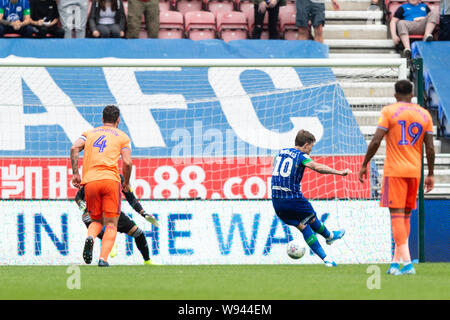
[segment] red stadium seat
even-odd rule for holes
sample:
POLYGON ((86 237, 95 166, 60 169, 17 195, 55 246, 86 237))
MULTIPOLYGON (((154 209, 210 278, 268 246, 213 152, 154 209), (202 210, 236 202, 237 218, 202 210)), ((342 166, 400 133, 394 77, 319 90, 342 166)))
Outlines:
POLYGON ((212 12, 216 17, 218 12, 229 12, 234 11, 234 7, 235 5, 234 0, 204 0, 206 10, 212 12))
POLYGON ((254 5, 252 1, 250 0, 240 0, 239 7, 239 11, 243 12, 247 18, 247 21, 250 15, 254 15, 254 5))
POLYGON ((205 11, 193 11, 189 12, 186 12, 184 16, 185 18, 185 26, 186 34, 188 38, 194 40, 211 39, 215 39, 216 30, 215 17, 211 12, 205 11))
POLYGON ((290 0, 286 1, 286 6, 280 7, 280 11, 283 7, 286 10, 288 10, 292 12, 296 12, 296 1, 294 0, 290 0))
POLYGON ((296 13, 296 9, 294 4, 294 6, 290 6, 286 5, 287 6, 283 6, 279 8, 279 12, 281 15, 281 12, 285 12, 296 13))
POLYGON ((159 6, 160 12, 165 11, 170 11, 171 9, 171 0, 159 0, 159 6))
POLYGON ((182 13, 175 11, 165 11, 160 13, 160 28, 158 38, 163 39, 179 39, 183 38, 184 32, 184 22, 182 13))
POLYGON ((187 12, 196 11, 201 11, 202 9, 203 4, 203 0, 176 0, 176 9, 180 12, 184 14, 187 12))
POLYGON ((21 36, 20 34, 16 33, 5 33, 3 37, 6 38, 20 38, 21 36))
POLYGON ((284 39, 289 40, 296 40, 297 38, 298 32, 298 28, 296 25, 296 12, 282 11, 281 10, 279 16, 280 28, 280 32, 284 35, 284 39))
POLYGON ((219 12, 217 15, 217 30, 219 38, 220 38, 227 42, 231 40, 247 39, 248 29, 247 21, 245 16, 242 12, 236 11, 230 12, 219 12))

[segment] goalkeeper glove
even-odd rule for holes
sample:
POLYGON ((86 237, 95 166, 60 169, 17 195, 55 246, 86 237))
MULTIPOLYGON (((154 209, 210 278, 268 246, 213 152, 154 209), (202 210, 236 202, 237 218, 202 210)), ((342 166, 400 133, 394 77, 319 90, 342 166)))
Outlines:
POLYGON ((145 212, 143 213, 142 214, 142 215, 145 219, 156 227, 159 227, 159 224, 155 217, 151 214, 149 214, 145 212))

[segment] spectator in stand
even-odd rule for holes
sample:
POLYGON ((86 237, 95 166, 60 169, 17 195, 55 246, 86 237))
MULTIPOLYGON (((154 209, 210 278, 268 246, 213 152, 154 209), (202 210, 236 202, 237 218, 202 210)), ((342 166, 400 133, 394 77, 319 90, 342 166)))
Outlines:
POLYGON ((440 41, 450 41, 450 0, 440 0, 440 23, 438 39, 440 41))
MULTIPOLYGON (((298 35, 297 40, 309 40, 309 31, 308 26, 310 20, 311 24, 314 30, 314 40, 318 42, 323 43, 323 27, 325 23, 325 0, 296 0, 296 24, 298 28, 298 35)), ((338 10, 341 8, 336 0, 331 0, 332 4, 334 10, 338 10)))
POLYGON ((278 24, 279 6, 286 6, 286 0, 253 0, 254 4, 254 25, 252 35, 252 39, 260 39, 263 28, 263 25, 266 12, 268 12, 269 24, 269 39, 279 39, 278 24))
POLYGON ((144 13, 147 33, 148 38, 157 38, 158 36, 160 24, 159 19, 160 12, 159 7, 159 0, 128 0, 128 29, 127 38, 138 38, 141 27, 141 18, 144 13))
POLYGON ((125 36, 126 18, 122 0, 94 0, 91 9, 89 17, 89 27, 92 33, 92 36, 96 38, 122 38, 125 36))
POLYGON ((408 3, 401 5, 396 11, 390 22, 390 30, 392 39, 396 45, 401 42, 404 47, 403 53, 408 59, 411 58, 411 51, 409 35, 424 35, 423 41, 433 41, 433 36, 432 34, 439 19, 439 16, 437 12, 431 10, 426 4, 421 2, 421 0, 408 0, 408 3))
POLYGON ((34 30, 32 26, 30 25, 31 21, 30 14, 30 9, 28 0, 0 0, 1 7, 0 8, 0 37, 3 37, 5 33, 14 33, 19 34, 23 37, 30 38, 33 36, 34 30))
POLYGON ((59 17, 56 1, 54 0, 30 0, 31 19, 31 23, 37 30, 36 37, 41 38, 45 38, 49 34, 54 37, 59 38, 64 38, 64 31, 62 28, 58 27, 59 17))
POLYGON ((65 32, 64 38, 72 38, 73 36, 72 32, 75 30, 75 38, 85 38, 86 34, 86 26, 88 14, 89 6, 89 0, 59 0, 58 4, 58 8, 62 26, 65 32))

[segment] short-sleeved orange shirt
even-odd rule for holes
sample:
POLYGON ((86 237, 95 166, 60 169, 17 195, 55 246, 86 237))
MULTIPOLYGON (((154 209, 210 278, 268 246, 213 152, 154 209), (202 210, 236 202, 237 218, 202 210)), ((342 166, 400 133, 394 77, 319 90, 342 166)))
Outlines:
POLYGON ((80 138, 85 140, 83 163, 82 179, 81 184, 84 185, 91 181, 104 180, 112 180, 120 182, 120 180, 118 161, 120 157, 122 149, 126 148, 131 149, 130 142, 130 138, 122 131, 116 128, 108 126, 103 126, 84 132, 80 138))
POLYGON ((399 102, 394 104, 386 106, 382 109, 378 123, 378 127, 386 131, 385 139, 386 141, 386 157, 384 165, 384 176, 399 177, 420 177, 421 168, 423 140, 426 133, 433 134, 433 127, 432 118, 430 114, 427 110, 416 104, 404 102, 399 102))

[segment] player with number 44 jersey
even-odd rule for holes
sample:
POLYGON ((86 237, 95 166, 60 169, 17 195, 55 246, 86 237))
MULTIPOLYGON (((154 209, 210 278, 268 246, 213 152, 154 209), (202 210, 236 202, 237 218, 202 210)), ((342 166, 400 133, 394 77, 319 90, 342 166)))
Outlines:
POLYGON ((325 253, 316 236, 316 232, 326 239, 326 243, 330 245, 335 241, 343 237, 345 233, 343 229, 330 232, 321 221, 317 218, 316 213, 310 202, 303 196, 300 185, 305 169, 308 168, 322 174, 332 174, 345 176, 351 173, 350 169, 341 170, 337 170, 316 162, 311 159, 310 154, 316 141, 314 135, 305 130, 300 130, 297 134, 294 147, 280 150, 274 158, 271 187, 272 191, 272 200, 273 206, 278 217, 286 224, 296 227, 302 234, 305 241, 315 254, 319 256, 328 267, 333 267, 337 265, 333 259, 325 253))

